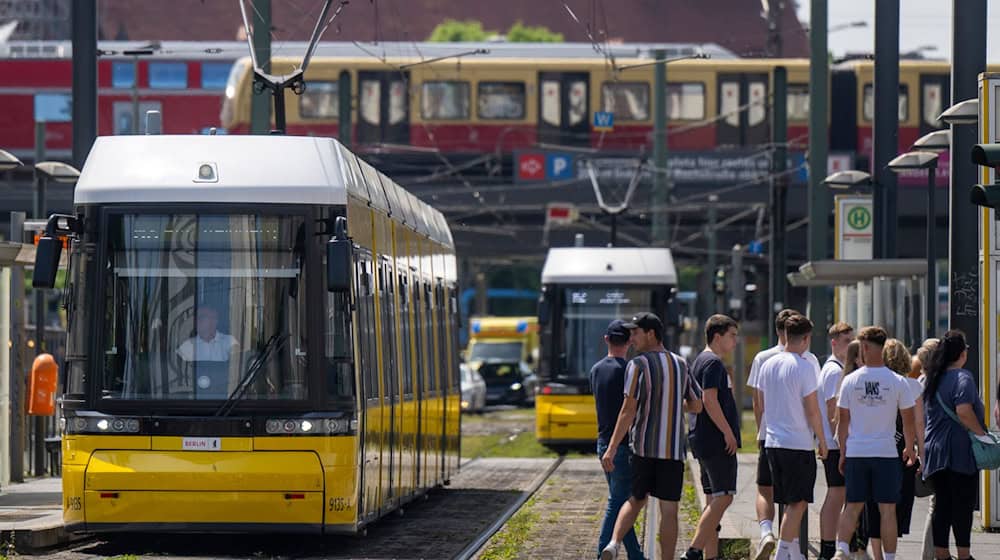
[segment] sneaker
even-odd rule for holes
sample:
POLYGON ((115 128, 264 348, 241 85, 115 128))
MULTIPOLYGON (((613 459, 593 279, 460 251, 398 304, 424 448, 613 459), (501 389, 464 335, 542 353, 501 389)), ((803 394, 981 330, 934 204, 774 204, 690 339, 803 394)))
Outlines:
POLYGON ((703 552, 699 551, 693 550, 689 548, 682 556, 680 560, 704 560, 703 552))
POLYGON ((600 560, 617 560, 618 554, 619 542, 611 541, 601 552, 600 560))
POLYGON ((775 550, 777 543, 776 539, 773 534, 767 533, 760 541, 757 553, 754 557, 754 560, 767 560, 775 550))
POLYGON ((838 550, 832 559, 837 560, 850 560, 851 556, 846 553, 845 554, 842 550, 838 550))

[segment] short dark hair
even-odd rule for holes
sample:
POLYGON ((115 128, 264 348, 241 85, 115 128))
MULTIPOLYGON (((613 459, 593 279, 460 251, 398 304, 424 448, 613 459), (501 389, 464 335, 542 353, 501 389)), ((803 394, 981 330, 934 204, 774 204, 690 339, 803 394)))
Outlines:
POLYGON ((834 324, 829 328, 828 333, 829 338, 833 339, 843 334, 848 334, 853 333, 854 329, 850 324, 841 321, 834 324))
POLYGON ((705 327, 706 344, 711 344, 716 336, 724 336, 730 328, 739 328, 737 321, 731 317, 723 314, 715 314, 708 318, 705 327))
POLYGON ((886 330, 878 326, 869 326, 869 327, 862 328, 857 337, 859 341, 865 341, 873 343, 880 347, 883 347, 888 337, 886 330))
POLYGON ((780 311, 777 315, 775 321, 775 327, 777 331, 782 332, 786 331, 786 322, 791 316, 802 315, 798 311, 790 308, 785 308, 780 311))
POLYGON ((800 314, 796 314, 787 318, 784 324, 785 332, 787 337, 798 339, 810 334, 813 329, 813 323, 806 317, 800 314))
POLYGON ((609 343, 615 346, 622 346, 628 344, 630 337, 627 336, 623 337, 619 335, 606 335, 607 339, 609 343))

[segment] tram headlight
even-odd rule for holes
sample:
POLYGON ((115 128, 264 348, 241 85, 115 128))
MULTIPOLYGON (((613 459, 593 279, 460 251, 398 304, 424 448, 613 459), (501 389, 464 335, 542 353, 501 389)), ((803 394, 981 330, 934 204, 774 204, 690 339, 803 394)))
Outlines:
POLYGON ((85 418, 78 417, 73 419, 72 426, 75 432, 82 432, 86 430, 88 423, 85 418))
POLYGON ((113 431, 118 432, 124 431, 125 427, 125 420, 121 419, 113 419, 111 423, 112 429, 113 431))
POLYGON ((300 427, 303 432, 309 432, 312 430, 313 426, 311 422, 307 420, 303 420, 300 424, 300 427))
POLYGON ((276 434, 281 432, 281 427, 282 425, 280 421, 275 419, 268 419, 265 424, 265 429, 268 434, 276 434))
POLYGON ((96 424, 98 429, 102 431, 107 431, 110 426, 109 420, 105 419, 101 419, 96 424))

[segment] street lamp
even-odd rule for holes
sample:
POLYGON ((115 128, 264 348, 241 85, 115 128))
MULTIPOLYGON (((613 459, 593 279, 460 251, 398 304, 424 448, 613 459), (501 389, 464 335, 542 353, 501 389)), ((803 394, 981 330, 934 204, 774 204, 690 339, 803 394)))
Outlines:
POLYGON ((956 125, 977 124, 979 119, 979 102, 977 98, 973 98, 954 104, 942 113, 939 117, 940 120, 950 125, 956 125))
POLYGON ((826 177, 822 182, 832 189, 841 190, 846 190, 855 187, 872 185, 872 176, 867 172, 856 170, 844 170, 832 174, 826 177))
POLYGON ((913 149, 919 151, 939 153, 949 150, 951 146, 951 132, 948 128, 928 133, 914 142, 913 149))
POLYGON ((23 164, 16 156, 5 150, 0 149, 0 172, 12 170, 21 167, 23 164))
POLYGON ((936 218, 935 211, 935 191, 936 175, 939 153, 928 151, 913 151, 898 156, 889 162, 888 168, 895 172, 900 173, 907 170, 924 169, 928 170, 927 203, 927 224, 926 247, 927 270, 926 285, 926 338, 934 338, 936 322, 935 315, 937 296, 936 257, 934 238, 936 218))

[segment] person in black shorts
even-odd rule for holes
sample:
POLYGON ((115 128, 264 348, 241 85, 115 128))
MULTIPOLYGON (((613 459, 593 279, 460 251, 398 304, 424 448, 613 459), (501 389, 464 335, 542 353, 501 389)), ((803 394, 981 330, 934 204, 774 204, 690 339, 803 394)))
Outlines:
POLYGON ((737 465, 736 452, 740 445, 740 417, 732 391, 728 372, 722 360, 722 356, 730 355, 738 342, 738 322, 725 315, 713 315, 706 322, 705 333, 707 346, 695 359, 691 368, 692 377, 703 389, 703 411, 694 417, 689 428, 688 440, 693 454, 699 463, 703 490, 706 495, 706 505, 689 548, 683 556, 684 560, 716 559, 718 555, 718 527, 725 512, 732 502, 737 490, 737 465))
POLYGON ((820 515, 820 549, 819 560, 831 560, 837 551, 835 547, 837 527, 840 515, 845 503, 845 480, 839 469, 840 448, 835 436, 837 419, 840 417, 836 407, 837 393, 843 374, 849 346, 854 337, 853 326, 843 322, 838 322, 829 328, 828 333, 831 349, 831 354, 823 365, 820 376, 818 392, 819 407, 824 419, 823 428, 829 451, 827 457, 823 462, 827 489, 820 515))

